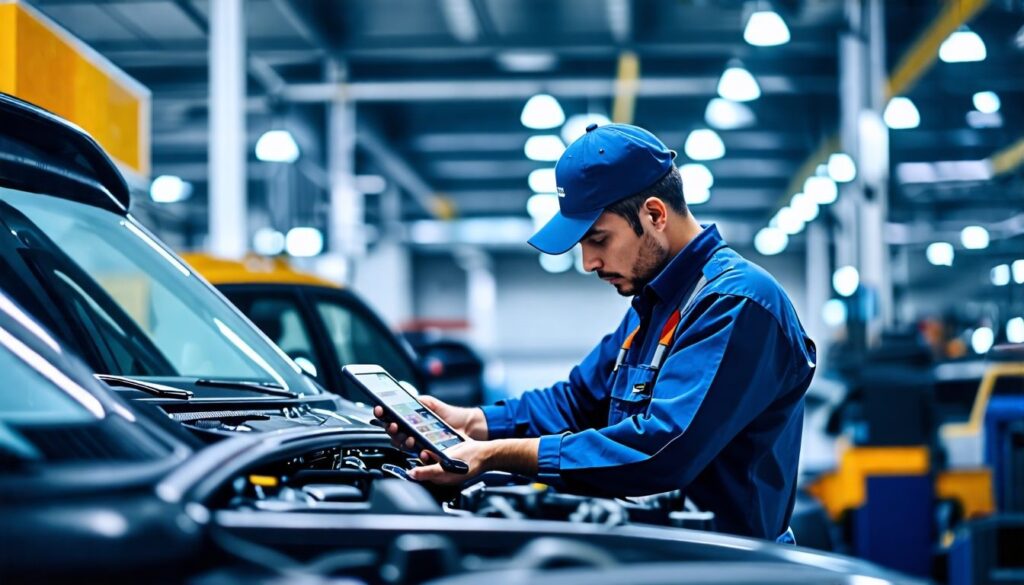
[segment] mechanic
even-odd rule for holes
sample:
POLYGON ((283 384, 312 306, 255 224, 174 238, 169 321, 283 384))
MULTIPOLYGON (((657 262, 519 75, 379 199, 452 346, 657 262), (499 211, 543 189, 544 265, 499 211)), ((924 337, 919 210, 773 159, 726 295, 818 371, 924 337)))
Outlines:
MULTIPOLYGON (((537 475, 543 482, 594 496, 628 497, 680 490, 701 509, 714 512, 717 531, 790 542, 789 523, 794 504, 804 408, 803 398, 815 370, 816 351, 782 286, 765 271, 727 246, 714 225, 700 226, 685 205, 681 178, 674 162, 675 154, 650 132, 631 125, 588 126, 586 134, 568 147, 555 166, 560 210, 528 243, 547 254, 562 254, 581 243, 584 266, 633 301, 624 318, 561 383, 476 409, 453 407, 425 395, 422 402, 471 440, 447 452, 469 464, 469 477, 488 470, 502 470, 537 475)), ((443 483, 464 482, 468 476, 446 473, 435 463, 411 470, 416 480, 443 483)), ((417 447, 393 423, 386 426, 396 444, 417 447)), ((420 456, 429 464, 433 458, 425 450, 420 456)))

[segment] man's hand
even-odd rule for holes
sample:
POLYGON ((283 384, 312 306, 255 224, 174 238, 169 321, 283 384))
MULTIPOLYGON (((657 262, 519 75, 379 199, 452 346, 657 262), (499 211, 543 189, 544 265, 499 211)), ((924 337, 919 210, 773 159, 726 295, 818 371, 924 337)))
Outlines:
MULTIPOLYGON (((488 436, 486 419, 481 408, 467 408, 452 406, 430 396, 421 395, 418 398, 422 404, 435 413, 450 426, 468 438, 479 440, 486 440, 488 436)), ((417 445, 415 439, 409 436, 401 430, 397 423, 387 417, 382 407, 376 405, 373 410, 374 416, 384 423, 384 428, 391 437, 393 444, 397 447, 413 450, 424 446, 417 445)))
POLYGON ((458 459, 468 464, 470 470, 465 474, 450 473, 444 470, 433 453, 423 450, 419 457, 426 465, 409 470, 409 476, 416 480, 448 485, 460 484, 486 471, 497 470, 516 472, 531 475, 537 474, 539 439, 509 439, 489 441, 476 441, 471 439, 445 450, 445 454, 454 459, 458 459))

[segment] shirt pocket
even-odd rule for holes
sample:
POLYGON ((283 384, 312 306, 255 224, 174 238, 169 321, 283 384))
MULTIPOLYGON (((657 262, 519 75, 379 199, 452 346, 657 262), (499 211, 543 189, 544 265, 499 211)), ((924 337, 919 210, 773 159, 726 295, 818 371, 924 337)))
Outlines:
POLYGON ((611 393, 609 413, 609 424, 615 424, 634 415, 646 415, 651 399, 652 387, 656 371, 645 365, 641 366, 634 366, 622 365, 616 375, 615 383, 611 393))

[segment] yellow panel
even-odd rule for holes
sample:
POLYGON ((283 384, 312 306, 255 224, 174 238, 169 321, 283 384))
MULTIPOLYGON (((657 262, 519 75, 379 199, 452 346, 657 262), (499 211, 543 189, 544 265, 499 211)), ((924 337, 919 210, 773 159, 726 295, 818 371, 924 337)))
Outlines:
POLYGON ((28 7, 0 1, 0 90, 17 96, 67 119, 85 130, 116 160, 129 169, 144 177, 149 174, 148 92, 111 64, 69 34, 28 7))
POLYGON ((819 499, 832 517, 836 518, 845 510, 862 506, 866 498, 866 479, 870 476, 912 476, 928 474, 930 466, 928 448, 922 447, 861 447, 848 449, 842 455, 839 469, 835 472, 823 475, 809 487, 809 491, 819 499))
POLYGON ((15 39, 17 7, 12 4, 0 4, 0 92, 14 95, 16 90, 15 77, 15 39))
POLYGON ((151 316, 152 312, 152 297, 150 285, 146 278, 133 275, 105 274, 98 274, 94 276, 105 292, 111 296, 120 307, 124 311, 146 332, 152 332, 151 316))
POLYGON ((980 469, 976 470, 963 470, 947 471, 939 473, 936 482, 936 495, 940 498, 957 500, 961 503, 966 518, 970 519, 992 514, 995 508, 992 486, 992 474, 990 469, 980 469))
POLYGON ((199 274, 214 285, 237 284, 279 284, 302 285, 341 288, 338 284, 309 273, 296 270, 282 259, 252 256, 240 261, 224 259, 200 253, 182 253, 182 258, 199 274))

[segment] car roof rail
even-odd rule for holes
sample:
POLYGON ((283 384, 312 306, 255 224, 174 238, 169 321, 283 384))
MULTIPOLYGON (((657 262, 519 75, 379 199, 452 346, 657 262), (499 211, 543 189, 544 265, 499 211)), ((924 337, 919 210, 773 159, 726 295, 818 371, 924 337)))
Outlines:
POLYGON ((0 92, 0 185, 64 198, 103 208, 121 214, 127 214, 130 202, 130 191, 124 178, 114 163, 90 135, 80 128, 64 119, 24 100, 0 92))

